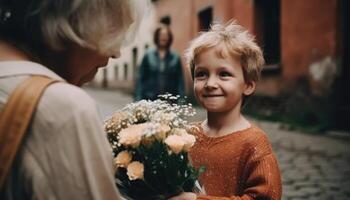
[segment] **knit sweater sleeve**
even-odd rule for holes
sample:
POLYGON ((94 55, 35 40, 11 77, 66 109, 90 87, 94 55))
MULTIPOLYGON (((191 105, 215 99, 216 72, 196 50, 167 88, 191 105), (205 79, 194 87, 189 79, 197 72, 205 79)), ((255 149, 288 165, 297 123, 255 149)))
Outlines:
POLYGON ((280 200, 282 188, 281 183, 281 179, 277 161, 275 157, 270 148, 270 144, 262 142, 262 144, 257 145, 257 148, 253 148, 253 156, 249 157, 246 165, 245 165, 243 177, 244 177, 244 184, 242 184, 242 188, 243 194, 238 196, 224 197, 205 195, 198 195, 197 198, 199 200, 253 200, 257 199, 276 200, 280 200))

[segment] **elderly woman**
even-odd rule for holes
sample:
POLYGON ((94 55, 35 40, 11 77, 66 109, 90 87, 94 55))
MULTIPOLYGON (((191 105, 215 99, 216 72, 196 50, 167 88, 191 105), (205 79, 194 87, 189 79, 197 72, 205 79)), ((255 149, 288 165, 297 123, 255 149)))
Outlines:
POLYGON ((37 75, 60 81, 47 87, 42 95, 5 181, 1 190, 0 199, 85 199, 119 199, 120 197, 113 178, 112 157, 108 142, 102 129, 102 123, 96 110, 95 103, 79 86, 93 78, 98 68, 105 66, 110 57, 120 57, 119 48, 134 33, 139 24, 145 1, 126 0, 0 0, 0 113, 4 108, 10 95, 19 84, 30 76, 37 75))

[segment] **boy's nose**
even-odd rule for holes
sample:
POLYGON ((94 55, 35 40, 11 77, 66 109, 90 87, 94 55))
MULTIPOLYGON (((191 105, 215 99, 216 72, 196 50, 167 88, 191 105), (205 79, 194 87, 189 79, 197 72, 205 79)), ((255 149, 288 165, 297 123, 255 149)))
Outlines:
POLYGON ((209 89, 213 88, 217 88, 217 82, 215 78, 216 77, 212 77, 212 76, 208 78, 205 84, 205 88, 209 89))

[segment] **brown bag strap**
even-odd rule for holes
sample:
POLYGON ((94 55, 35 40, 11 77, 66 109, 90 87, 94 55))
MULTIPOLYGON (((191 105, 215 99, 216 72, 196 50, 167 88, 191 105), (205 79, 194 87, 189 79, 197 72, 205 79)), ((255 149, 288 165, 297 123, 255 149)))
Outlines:
POLYGON ((14 91, 10 96, 5 106, 0 115, 0 190, 2 190, 6 179, 22 140, 25 134, 28 127, 33 114, 42 94, 47 86, 53 83, 59 81, 43 76, 31 76, 25 80, 16 87, 14 91))

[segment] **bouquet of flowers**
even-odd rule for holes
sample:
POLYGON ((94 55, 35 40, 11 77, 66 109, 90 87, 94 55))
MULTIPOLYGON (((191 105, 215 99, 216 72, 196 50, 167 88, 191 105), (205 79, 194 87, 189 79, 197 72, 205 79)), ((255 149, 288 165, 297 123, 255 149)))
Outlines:
POLYGON ((106 121, 105 128, 107 135, 115 156, 114 161, 116 172, 115 174, 117 186, 124 197, 128 199, 137 199, 148 200, 165 199, 178 194, 184 191, 193 191, 198 175, 203 169, 196 170, 189 162, 187 152, 195 142, 195 137, 187 133, 186 128, 187 123, 185 119, 189 116, 193 116, 195 112, 190 104, 179 105, 171 102, 175 102, 177 97, 169 95, 163 95, 162 98, 154 101, 144 100, 134 103, 129 104, 106 121))

